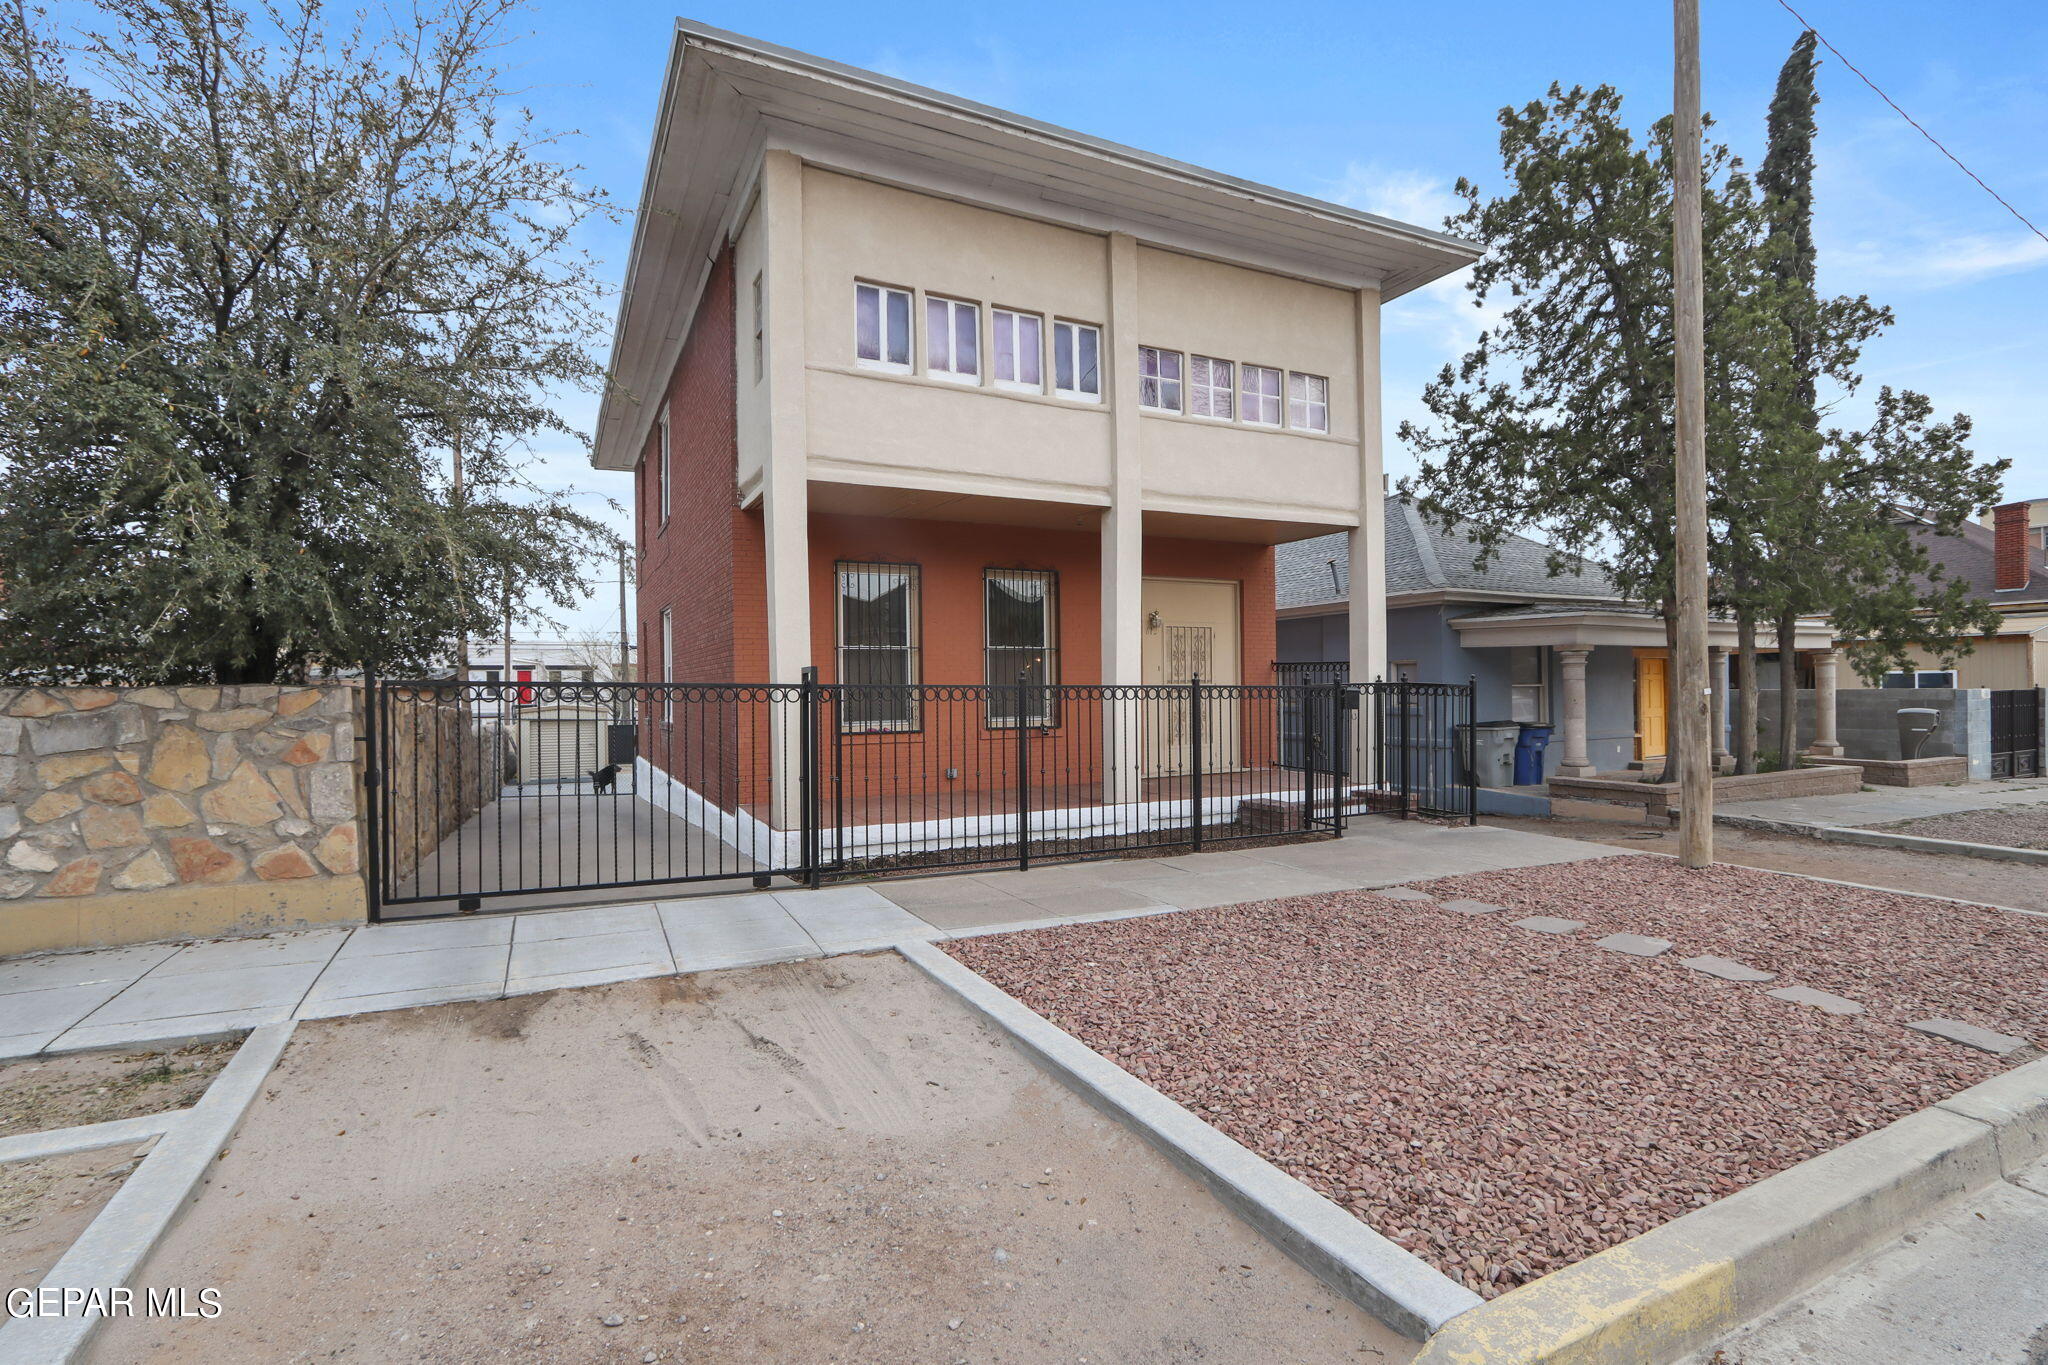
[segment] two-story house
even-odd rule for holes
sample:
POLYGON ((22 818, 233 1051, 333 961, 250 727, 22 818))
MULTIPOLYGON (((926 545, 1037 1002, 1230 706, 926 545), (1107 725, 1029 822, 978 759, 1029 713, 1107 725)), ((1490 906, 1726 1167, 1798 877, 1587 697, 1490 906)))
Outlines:
MULTIPOLYGON (((1274 653, 1274 545, 1337 531, 1349 537, 1352 676, 1384 673, 1381 519, 1380 309, 1385 302, 1476 259, 1476 247, 1436 232, 1219 174, 883 76, 687 22, 678 22, 636 228, 593 459, 600 468, 635 471, 641 677, 650 680, 792 684, 808 666, 824 681, 875 686, 843 700, 839 728, 923 757, 902 770, 958 776, 933 746, 951 744, 899 684, 1271 682, 1274 653)), ((1022 688, 978 701, 977 732, 1059 724, 1022 688)))

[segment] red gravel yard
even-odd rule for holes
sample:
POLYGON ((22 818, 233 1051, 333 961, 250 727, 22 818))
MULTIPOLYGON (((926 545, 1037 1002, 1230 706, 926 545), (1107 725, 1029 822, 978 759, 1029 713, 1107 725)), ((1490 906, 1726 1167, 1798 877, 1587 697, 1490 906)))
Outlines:
POLYGON ((1492 1297, 1944 1098, 2013 1063, 1901 1028, 1901 1020, 1940 1015, 2039 1040, 2048 1036, 2048 921, 1726 867, 1691 875, 1666 858, 1616 858, 1419 883, 1424 891, 1507 906, 1506 914, 1463 915, 1434 904, 1346 892, 955 941, 945 950, 1033 1008, 1455 1278, 1492 1297), (1870 1013, 1838 1016, 1766 995, 1784 985, 1808 985, 1861 1000, 1870 1013), (1736 984, 1679 965, 1693 954, 1713 954, 1781 973, 1773 982, 1736 984), (1671 952, 1651 959, 1598 949, 1593 940, 1617 931, 1673 939, 1671 952), (1575 934, 1539 934, 1510 922, 1534 914, 1585 922, 1575 934))

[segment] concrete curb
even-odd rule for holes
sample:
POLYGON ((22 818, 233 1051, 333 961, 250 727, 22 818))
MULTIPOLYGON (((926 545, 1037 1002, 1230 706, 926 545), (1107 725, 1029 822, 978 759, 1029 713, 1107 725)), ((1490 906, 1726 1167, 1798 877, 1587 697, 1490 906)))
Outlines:
POLYGON ((1827 842, 1881 847, 2035 865, 2048 865, 2048 850, 2021 848, 1910 835, 1887 831, 1774 820, 1740 815, 1716 814, 1715 822, 1733 827, 1804 836, 1827 842))
POLYGON ((1427 1343, 1417 1362, 1442 1365, 1654 1365, 1699 1350, 1953 1202, 1999 1181, 2048 1148, 2048 1059, 2011 1071, 1512 1292, 1452 1321, 1427 1343))
POLYGON ((142 1142, 170 1131, 191 1110, 175 1110, 161 1113, 0 1138, 0 1163, 48 1158, 142 1142))
POLYGON ((915 941, 897 944, 896 952, 1007 1034, 1031 1056, 1089 1102, 1132 1129, 1205 1185, 1239 1216, 1311 1272, 1400 1334, 1420 1342, 1448 1321, 1481 1305, 1480 1297, 1392 1243, 1334 1204, 1090 1049, 931 944, 915 941))
MULTIPOLYGON (((295 1025, 289 1021, 255 1028, 195 1106, 174 1116, 157 1146, 44 1278, 44 1289, 106 1290, 127 1285, 193 1194, 208 1167, 220 1155, 290 1039, 295 1025)), ((89 1306, 75 1315, 19 1318, 0 1330, 0 1357, 14 1365, 64 1365, 80 1351, 103 1320, 100 1312, 89 1306)))
MULTIPOLYGON (((1815 874, 1752 866, 1748 864, 1725 864, 1761 873, 1889 894, 1913 897, 1973 908, 2034 917, 2048 917, 2048 911, 2006 906, 1977 900, 1819 876, 1815 874)), ((1660 857, 1675 859, 1677 855, 1646 849, 1635 852, 1635 856, 1660 857)))

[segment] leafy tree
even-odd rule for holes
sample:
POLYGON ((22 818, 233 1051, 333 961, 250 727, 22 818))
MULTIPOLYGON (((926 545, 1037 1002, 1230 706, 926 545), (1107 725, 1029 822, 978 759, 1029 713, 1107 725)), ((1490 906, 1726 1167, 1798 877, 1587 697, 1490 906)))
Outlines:
POLYGON ((322 665, 423 669, 446 661, 455 640, 494 633, 499 594, 568 606, 580 593, 583 560, 615 544, 601 525, 527 482, 519 455, 534 436, 572 433, 549 395, 596 383, 597 289, 574 232, 603 202, 579 187, 503 80, 506 0, 449 0, 384 27, 331 26, 316 0, 256 18, 215 0, 104 0, 101 32, 71 35, 17 0, 0 19, 0 677, 59 680, 259 682, 294 678, 322 665), (463 461, 459 488, 448 474, 449 451, 463 461))
MULTIPOLYGON (((1403 485, 1427 516, 1462 526, 1486 560, 1512 531, 1537 527, 1555 548, 1553 572, 1579 556, 1604 560, 1627 598, 1658 607, 1673 634, 1674 460, 1670 121, 1666 119, 1639 146, 1621 118, 1621 97, 1610 87, 1564 90, 1553 84, 1545 100, 1500 112, 1500 150, 1511 188, 1491 201, 1463 179, 1456 187, 1467 208, 1445 224, 1489 248, 1469 280, 1476 303, 1505 294, 1510 306, 1457 367, 1446 366, 1422 396, 1436 423, 1403 425, 1401 435, 1421 456, 1421 473, 1403 485)), ((1778 363, 1755 263, 1766 229, 1749 182, 1724 147, 1706 149, 1704 207, 1710 463, 1732 465, 1756 423, 1747 408, 1765 388, 1758 377, 1778 363)))
MULTIPOLYGON (((1736 612, 1752 623, 1761 615, 1776 627, 1781 698, 1796 696, 1796 654, 1790 645, 1800 617, 1824 613, 1849 646, 1850 662, 1872 683, 1919 646, 1950 660, 1969 649, 1966 635, 1994 627, 1998 616, 1963 584, 1946 581, 1907 531, 1905 517, 1950 534, 1973 510, 1996 500, 2003 463, 1979 465, 1966 445, 1971 423, 1961 414, 1939 423, 1925 395, 1881 389, 1872 423, 1860 430, 1823 429, 1822 385, 1845 399, 1861 384, 1854 368, 1863 345, 1893 321, 1890 312, 1862 297, 1822 298, 1816 286, 1817 255, 1812 230, 1816 87, 1815 34, 1803 32, 1780 71, 1768 119, 1768 149, 1757 176, 1770 226, 1763 259, 1770 286, 1760 295, 1775 312, 1783 364, 1768 376, 1754 412, 1759 422, 1750 459, 1725 473, 1739 493, 1727 499, 1727 555, 1732 562, 1736 612)), ((1737 728, 1738 766, 1747 772, 1755 745, 1753 628, 1742 632, 1752 652, 1737 665, 1745 690, 1737 728)), ((1796 752, 1796 706, 1781 707, 1776 746, 1788 764, 1796 752)))

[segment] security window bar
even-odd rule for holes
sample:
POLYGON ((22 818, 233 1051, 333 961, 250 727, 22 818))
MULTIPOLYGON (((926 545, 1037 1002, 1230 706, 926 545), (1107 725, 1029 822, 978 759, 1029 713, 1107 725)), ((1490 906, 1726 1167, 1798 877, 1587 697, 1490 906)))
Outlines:
POLYGON ((985 571, 985 680, 989 687, 986 721, 991 728, 1010 728, 1021 724, 1042 728, 1058 724, 1053 689, 1058 685, 1056 575, 1049 571, 990 569, 985 571))
POLYGON ((1178 352, 1140 346, 1139 351, 1140 374, 1139 395, 1141 406, 1153 410, 1177 413, 1182 411, 1183 356, 1178 352))
POLYGON ((757 384, 763 377, 765 370, 765 326, 763 276, 757 273, 751 282, 753 322, 752 342, 753 378, 757 384))
POLYGON ((907 685, 920 682, 919 617, 920 570, 914 564, 840 563, 837 567, 837 653, 839 682, 845 686, 840 711, 842 729, 850 732, 905 731, 918 729, 917 689, 907 685))
POLYGON ((979 377, 979 307, 975 304, 958 300, 926 296, 926 327, 927 373, 933 378, 962 383, 976 383, 979 377))
POLYGON ((1278 427, 1282 424, 1282 372, 1275 368, 1246 364, 1240 367, 1241 381, 1240 417, 1247 424, 1278 427))
POLYGON ((856 284, 856 357, 863 367, 908 374, 912 368, 912 341, 911 337, 912 299, 908 291, 869 284, 856 284))
POLYGON ((1042 394, 1043 322, 1039 315, 995 308, 992 314, 993 329, 994 379, 998 389, 1042 394))
POLYGON ((1233 388, 1234 366, 1232 362, 1199 355, 1190 357, 1189 380, 1189 414, 1196 417, 1227 421, 1233 418, 1233 388))
POLYGON ((1328 378, 1293 371, 1289 377, 1289 426, 1295 429, 1327 433, 1329 429, 1328 410, 1328 378))
POLYGON ((1074 401, 1101 402, 1100 355, 1101 332, 1095 326, 1057 320, 1053 330, 1054 379, 1056 396, 1074 401))
POLYGON ((672 502, 671 491, 671 428, 669 408, 665 403, 661 410, 658 423, 658 469, 660 526, 665 527, 670 518, 672 502))

